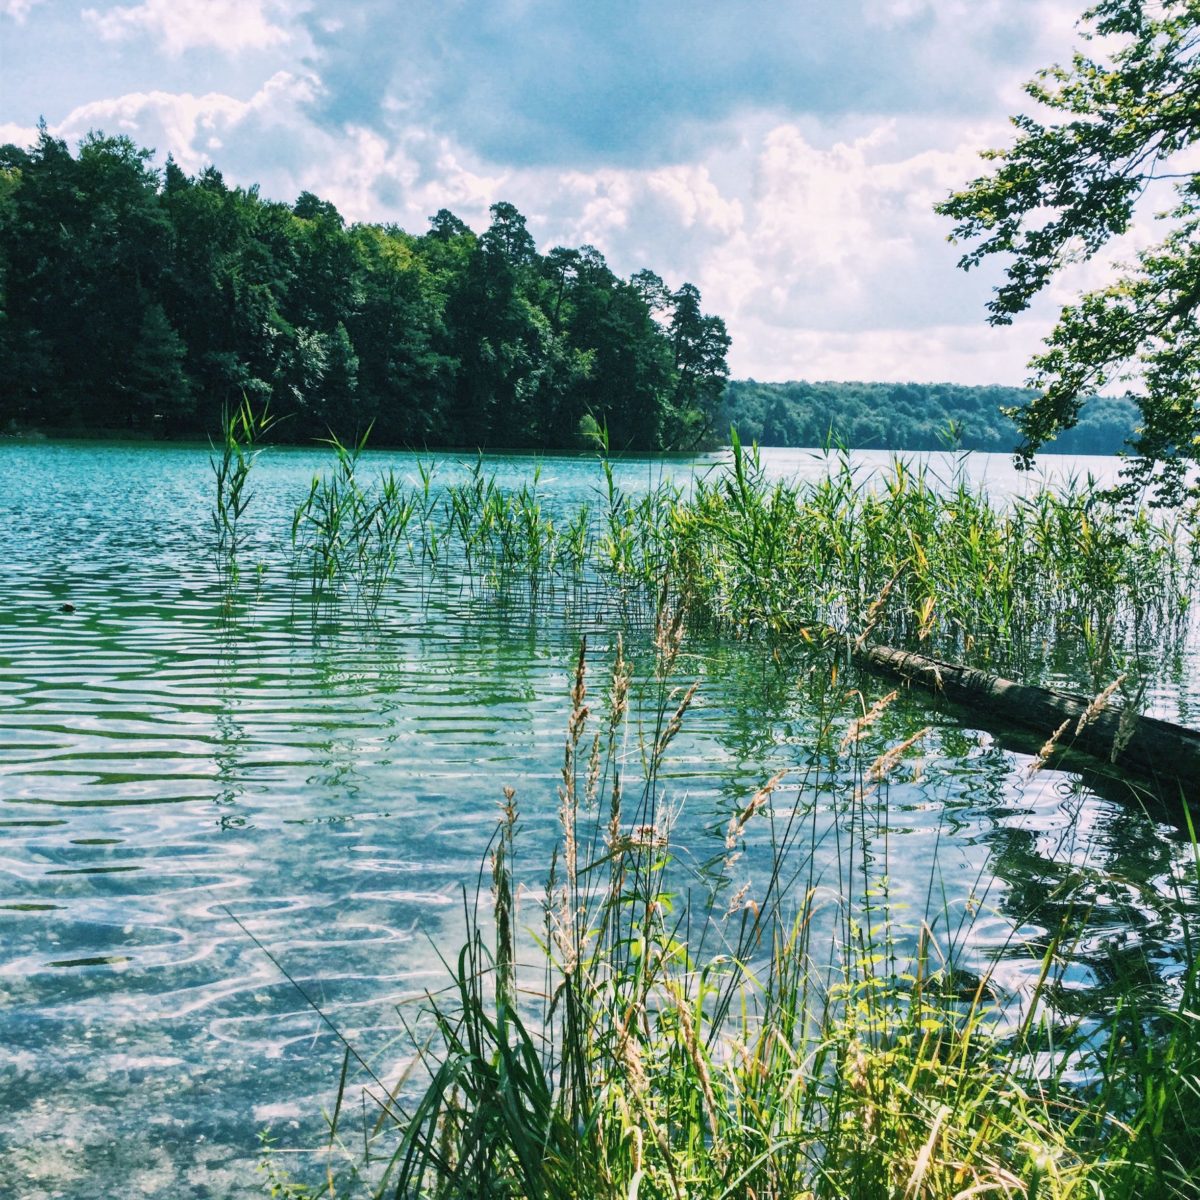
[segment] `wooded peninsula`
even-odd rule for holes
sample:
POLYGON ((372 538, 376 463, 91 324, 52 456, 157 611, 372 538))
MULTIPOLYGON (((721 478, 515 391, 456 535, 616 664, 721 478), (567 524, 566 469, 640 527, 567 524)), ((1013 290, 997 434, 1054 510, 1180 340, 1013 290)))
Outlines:
POLYGON ((247 400, 258 408, 269 405, 285 438, 358 437, 370 426, 375 445, 567 448, 580 443, 580 427, 607 430, 614 449, 689 449, 710 435, 726 382, 729 338, 721 318, 703 313, 699 290, 687 282, 674 291, 649 269, 621 280, 592 246, 538 253, 523 216, 508 202, 492 205, 490 226, 480 235, 444 208, 420 236, 391 225, 347 224, 332 204, 305 191, 292 206, 263 199, 256 188, 229 187, 215 166, 190 177, 170 158, 162 172, 128 136, 87 135, 76 155, 43 128, 33 147, 0 146, 0 425, 204 436, 219 427, 222 410, 247 400))
MULTIPOLYGON (((729 382, 716 424, 722 432, 736 425, 743 442, 768 446, 809 447, 837 444, 853 448, 888 449, 919 452, 951 449, 1011 453, 1019 440, 1018 429, 1007 412, 1025 407, 1036 393, 1021 388, 1000 386, 970 386, 948 383, 816 382, 763 383, 751 380, 729 382)), ((1113 455, 1121 451, 1140 421, 1136 401, 1126 396, 1092 397, 1083 408, 1077 424, 1041 448, 1042 453, 1113 455)))
MULTIPOLYGON (((492 205, 490 226, 480 235, 444 208, 418 236, 391 225, 346 223, 333 204, 305 191, 293 205, 262 199, 257 187, 230 187, 214 165, 190 177, 170 158, 161 172, 152 165, 153 153, 123 136, 87 135, 75 153, 43 129, 32 147, 0 146, 0 430, 179 438, 211 436, 225 411, 246 401, 275 415, 277 437, 300 442, 332 435, 353 442, 370 428, 372 444, 411 447, 582 449, 604 430, 613 451, 688 450, 723 443, 731 426, 761 445, 1011 451, 1019 438, 1005 410, 1025 406, 1032 394, 1017 388, 907 383, 728 381, 729 336, 722 318, 702 312, 700 290, 688 282, 674 290, 648 268, 622 280, 592 245, 538 252, 523 215, 509 202, 492 205)), ((1047 449, 1075 453, 1115 454, 1132 434, 1138 409, 1128 398, 1099 398, 1047 449)))

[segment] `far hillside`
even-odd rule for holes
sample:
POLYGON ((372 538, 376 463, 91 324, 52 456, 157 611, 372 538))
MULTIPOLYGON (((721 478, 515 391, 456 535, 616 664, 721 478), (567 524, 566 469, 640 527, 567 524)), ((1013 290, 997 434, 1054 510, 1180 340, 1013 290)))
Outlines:
MULTIPOLYGON (((1014 387, 943 384, 847 382, 804 382, 766 383, 746 379, 728 383, 717 429, 736 426, 743 441, 778 447, 813 447, 830 442, 856 448, 922 451, 953 448, 1011 453, 1018 440, 1014 423, 1000 410, 1025 405, 1033 393, 1014 387)), ((1134 401, 1126 397, 1097 397, 1086 402, 1079 424, 1043 448, 1042 452, 1081 454, 1115 454, 1133 432, 1139 413, 1134 401)))

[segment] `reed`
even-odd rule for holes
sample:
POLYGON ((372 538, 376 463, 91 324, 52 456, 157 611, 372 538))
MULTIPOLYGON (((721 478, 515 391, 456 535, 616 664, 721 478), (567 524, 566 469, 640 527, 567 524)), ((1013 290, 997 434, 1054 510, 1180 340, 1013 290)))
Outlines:
MULTIPOLYGON (((1114 503, 1080 480, 998 503, 960 474, 944 481, 899 457, 877 478, 861 476, 843 453, 817 483, 770 481, 756 447, 743 446, 734 434, 730 462, 684 488, 661 482, 634 493, 619 482, 613 459, 600 458, 599 501, 564 513, 540 487, 540 471, 516 489, 502 488, 478 458, 465 482, 439 487, 434 466, 418 461, 416 486, 404 486, 391 475, 363 482, 362 449, 332 442, 334 469, 315 478, 292 526, 293 573, 307 581, 314 618, 350 595, 354 611, 372 620, 404 564, 432 575, 443 570, 474 587, 501 591, 518 583, 532 596, 557 587, 612 608, 625 620, 648 625, 664 588, 687 606, 690 625, 717 634, 767 638, 786 646, 850 632, 1027 678, 1068 673, 1097 692, 1118 674, 1126 676, 1125 699, 1129 704, 1191 623, 1200 557, 1195 522, 1188 513, 1156 514, 1114 503)), ((253 437, 248 414, 236 419, 217 469, 218 497, 213 519, 227 576, 235 578, 253 437)))
MULTIPOLYGON (((638 723, 645 744, 633 755, 631 670, 619 645, 601 698, 589 696, 588 660, 581 648, 572 682, 558 798, 559 843, 543 888, 523 894, 519 857, 521 816, 516 794, 506 788, 490 862, 490 885, 467 906, 467 931, 445 991, 429 995, 413 1032, 408 1078, 383 1095, 367 1142, 374 1169, 345 1143, 349 1163, 311 1193, 273 1168, 274 1195, 460 1198, 573 1197, 950 1200, 981 1196, 1060 1198, 1153 1196, 1173 1200, 1200 1195, 1190 1112, 1200 1086, 1200 993, 1193 959, 1170 1006, 1120 1010, 1101 1035, 1063 1017, 1051 1004, 1069 948, 1071 921, 1059 921, 1037 953, 1037 982, 1028 994, 1002 1002, 985 969, 974 975, 959 964, 965 917, 947 911, 904 914, 871 854, 886 837, 886 789, 920 744, 911 738, 868 761, 864 747, 888 700, 849 721, 840 689, 831 682, 820 750, 838 765, 767 781, 730 817, 719 876, 700 879, 677 850, 674 811, 660 788, 664 759, 695 692, 674 685, 682 619, 659 616, 651 713, 638 723), (814 795, 832 793, 846 818, 833 829, 844 874, 826 882, 814 862, 814 795), (646 768, 635 780, 626 765, 640 757, 646 768)), ((1058 900, 1072 908, 1070 884, 1058 900)))
MULTIPOLYGON (((1093 684, 1139 666, 1187 626, 1197 575, 1196 529, 1183 513, 1161 519, 1111 503, 1076 481, 1001 505, 961 478, 942 482, 900 459, 877 481, 860 480, 844 456, 817 484, 768 483, 756 450, 734 443, 730 468, 672 506, 664 571, 716 626, 733 633, 792 637, 829 628, 842 632, 869 624, 875 640, 913 647, 923 643, 935 653, 1029 676, 1079 660, 1089 663, 1093 684)), ((658 563, 643 576, 660 575, 664 566, 658 563)))
POLYGON ((221 439, 219 448, 214 446, 209 460, 214 476, 214 502, 211 519, 215 545, 215 562, 226 615, 231 613, 241 578, 241 557, 246 541, 244 517, 252 497, 249 487, 250 474, 260 449, 258 444, 275 423, 268 410, 256 414, 247 400, 233 410, 223 409, 221 421, 221 439))
POLYGON ((484 459, 480 453, 472 466, 469 480, 466 484, 452 485, 448 488, 445 502, 450 532, 458 537, 467 576, 474 582, 477 558, 491 550, 491 540, 495 526, 495 513, 493 505, 497 490, 494 478, 484 475, 484 459))
POLYGON ((348 593, 360 615, 373 621, 387 588, 396 575, 416 504, 391 471, 364 485, 358 469, 368 434, 364 434, 357 444, 348 448, 335 438, 328 439, 336 460, 331 473, 314 475, 308 493, 294 510, 291 532, 292 576, 307 579, 313 620, 348 593))

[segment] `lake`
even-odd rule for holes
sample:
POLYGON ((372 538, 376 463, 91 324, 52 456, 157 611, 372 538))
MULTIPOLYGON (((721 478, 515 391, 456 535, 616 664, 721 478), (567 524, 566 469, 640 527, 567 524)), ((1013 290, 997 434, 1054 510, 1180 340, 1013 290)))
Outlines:
MULTIPOLYGON (((598 691, 623 621, 619 607, 557 589, 512 594, 475 586, 449 561, 433 573, 415 564, 388 590, 375 622, 313 620, 283 576, 293 509, 328 453, 270 448, 254 466, 242 603, 234 623, 223 609, 212 547, 212 475, 207 447, 0 442, 0 1098, 0 1175, 19 1197, 228 1197, 260 1195, 258 1132, 268 1126, 282 1151, 317 1146, 338 1084, 343 1051, 315 1007, 387 1078, 402 1058, 397 1010, 446 978, 437 954, 456 953, 464 887, 473 892, 506 784, 522 803, 522 867, 532 881, 543 871, 554 829, 570 681, 581 635, 588 635, 598 691)), ((887 867, 892 895, 922 911, 934 885, 955 911, 979 908, 965 953, 980 960, 1004 947, 996 983, 1016 996, 1037 977, 1051 894, 1069 874, 1081 878, 1094 923, 1062 981, 1080 1005, 1103 1013, 1116 972, 1141 972, 1147 996, 1164 994, 1183 967, 1181 921, 1198 908, 1194 886, 1181 882, 1192 851, 1177 831, 1065 771, 1028 772, 1028 756, 912 694, 900 697, 879 729, 880 747, 930 725, 919 766, 888 786, 887 867)), ((793 769, 780 794, 812 809, 814 868, 827 887, 838 887, 837 786, 812 788, 814 710, 793 666, 758 644, 699 637, 686 641, 679 676, 701 687, 668 762, 667 784, 692 862, 719 853, 728 815, 778 769, 793 769)), ((486 463, 505 487, 536 481, 550 512, 597 496, 601 476, 593 458, 496 456, 486 463)), ((995 497, 1018 496, 1031 485, 1004 456, 929 456, 932 473, 984 483, 995 497)), ((1190 724, 1200 697, 1191 642, 1149 692, 1153 710, 1190 724)), ((718 468, 721 457, 619 462, 615 475, 631 491, 718 468)), ((829 461, 806 451, 763 451, 771 476, 819 478, 829 461)), ((1044 477, 1115 479, 1116 459, 1042 459, 1044 477)), ((635 620, 623 630, 642 686, 652 674, 648 630, 635 620)), ((413 455, 369 453, 364 467, 418 480, 413 455)), ((433 489, 468 478, 472 458, 440 458, 433 489)), ((883 469, 889 456, 855 453, 863 474, 883 469)))

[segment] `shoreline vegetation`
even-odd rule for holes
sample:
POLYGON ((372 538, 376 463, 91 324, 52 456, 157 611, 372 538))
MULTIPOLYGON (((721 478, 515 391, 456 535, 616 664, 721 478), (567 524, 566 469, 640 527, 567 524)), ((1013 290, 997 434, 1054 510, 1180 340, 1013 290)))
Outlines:
MULTIPOLYGON (((1032 394, 1024 389, 947 384, 789 381, 783 384, 731 379, 726 385, 714 422, 714 429, 736 429, 742 442, 769 448, 813 449, 828 446, 905 453, 960 451, 1013 454, 1018 439, 1016 426, 1004 411, 1027 404, 1032 394)), ((1078 424, 1041 448, 1040 454, 1113 456, 1122 453, 1135 430, 1138 409, 1128 397, 1097 397, 1084 410, 1078 424)), ((148 442, 204 442, 200 431, 175 434, 159 414, 136 429, 99 425, 57 425, 13 417, 0 430, 0 438, 148 442)), ((587 453, 596 441, 583 427, 562 446, 523 447, 492 444, 488 453, 529 450, 551 453, 587 453)), ((471 444, 386 444, 372 432, 372 447, 428 453, 474 453, 481 447, 471 444)), ((290 436, 286 423, 275 430, 276 444, 312 445, 312 436, 290 436)), ((725 449, 729 438, 708 434, 694 450, 725 449)), ((662 454, 670 451, 641 449, 632 452, 662 454)), ((680 448, 673 453, 692 453, 692 448, 680 448)))
MULTIPOLYGON (((970 386, 944 383, 822 382, 795 381, 771 383, 748 380, 730 380, 718 416, 719 428, 736 427, 743 443, 774 447, 805 447, 832 444, 854 449, 880 449, 896 453, 953 450, 1013 453, 1021 437, 1010 413, 1026 407, 1037 393, 1021 388, 998 386, 970 386)), ((1134 400, 1127 396, 1096 396, 1083 405, 1076 425, 1060 432, 1038 450, 1041 454, 1118 455, 1133 438, 1141 416, 1134 400)))
MULTIPOLYGON (((920 450, 949 448, 1012 452, 1020 437, 1008 411, 1026 406, 1033 394, 1018 388, 944 384, 728 381, 729 336, 721 317, 704 313, 700 292, 688 282, 674 289, 648 268, 620 279, 591 245, 538 252, 523 215, 507 202, 493 205, 489 229, 477 234, 451 212, 441 209, 419 236, 392 225, 346 222, 333 205, 306 191, 291 205, 263 199, 256 188, 229 187, 215 165, 189 177, 170 158, 161 171, 151 165, 152 153, 123 136, 87 135, 75 154, 43 129, 33 147, 0 145, 0 434, 202 440, 218 433, 222 410, 243 402, 270 407, 280 421, 275 437, 301 443, 331 435, 353 443, 370 427, 375 447, 586 450, 602 428, 614 452, 675 451, 716 446, 733 425, 747 444, 920 450)), ((1053 453, 1117 453, 1133 435, 1139 410, 1129 397, 1096 397, 1084 407, 1079 424, 1045 448, 1053 453)))
MULTIPOLYGON (((1079 947, 1106 929, 1092 921, 1105 882, 1084 863, 1066 864, 1059 886, 1040 901, 1000 897, 1004 883, 930 876, 922 906, 890 892, 891 792, 921 772, 928 729, 905 730, 887 719, 897 693, 875 697, 851 663, 850 647, 881 640, 1014 671, 1022 680, 1062 672, 1091 688, 1096 713, 1118 700, 1136 712, 1157 673, 1174 668, 1191 626, 1200 552, 1191 515, 1132 509, 1072 484, 997 505, 963 479, 937 480, 900 458, 877 478, 860 478, 845 455, 820 482, 770 482, 756 452, 733 435, 732 458, 684 490, 668 482, 626 494, 601 455, 596 503, 557 513, 533 480, 502 489, 481 457, 465 482, 435 488, 436 464, 422 465, 417 482, 366 474, 359 447, 337 445, 294 513, 288 564, 257 564, 243 524, 264 424, 244 407, 215 457, 217 554, 232 635, 253 613, 254 589, 288 580, 317 637, 339 620, 372 622, 409 566, 485 596, 527 589, 531 603, 573 595, 594 626, 623 630, 600 688, 590 684, 586 643, 574 668, 558 799, 559 846, 549 865, 517 866, 523 798, 505 789, 497 832, 475 893, 464 893, 465 934, 440 986, 400 1008, 406 1034, 396 1075, 380 1079, 348 1046, 327 1140, 311 1173, 267 1134, 263 1168, 273 1197, 419 1197, 806 1197, 812 1200, 1200 1197, 1200 1153, 1191 1116, 1200 1094, 1197 928, 1200 846, 1185 811, 1192 865, 1173 878, 1177 968, 1164 975, 1147 960, 1082 990, 1079 947), (684 672, 688 632, 765 641, 819 714, 806 767, 759 782, 730 818, 721 859, 703 864, 675 850, 669 756, 698 690, 684 672), (976 922, 996 916, 1011 933, 990 959, 973 950, 976 922), (1003 959, 1025 961, 1029 985, 1010 990, 993 970, 1003 959), (656 665, 636 696, 626 653, 652 653, 656 665), (834 867, 817 863, 832 838, 834 867)), ((1054 767, 1070 732, 1031 757, 1030 773, 1054 767)))
MULTIPOLYGON (((756 445, 745 446, 732 429, 730 459, 694 476, 688 486, 664 478, 633 491, 621 487, 605 447, 597 454, 596 497, 569 511, 557 510, 540 484, 540 469, 519 489, 501 486, 479 453, 462 483, 439 484, 436 459, 417 459, 412 477, 373 472, 364 437, 356 446, 328 440, 329 468, 315 473, 286 533, 274 541, 276 561, 243 562, 245 551, 219 552, 221 578, 236 581, 249 566, 308 594, 312 613, 372 620, 384 591, 409 567, 463 571, 468 588, 484 593, 520 586, 536 593, 551 588, 609 598, 618 613, 647 615, 665 597, 684 606, 689 626, 733 638, 763 637, 785 646, 806 646, 825 639, 831 631, 1011 674, 1026 683, 1067 671, 1095 693, 1121 675, 1121 695, 1137 705, 1152 672, 1181 647, 1194 615, 1193 595, 1200 577, 1200 545, 1194 511, 1136 507, 1073 479, 997 504, 960 471, 942 480, 926 465, 897 456, 878 477, 858 473, 846 452, 830 453, 830 472, 818 481, 769 480, 756 445)), ((223 439, 213 451, 217 512, 229 512, 231 487, 249 504, 253 463, 276 431, 275 421, 244 404, 226 419, 223 439)), ((226 598, 229 612, 253 600, 237 587, 226 598)), ((228 531, 226 545, 241 547, 241 535, 228 531)))
MULTIPOLYGON (((835 674, 821 680, 823 717, 810 768, 766 779, 728 820, 722 859, 698 867, 672 840, 678 803, 666 784, 670 752, 698 689, 676 676, 685 631, 682 612, 658 610, 649 714, 633 728, 632 673, 620 641, 594 698, 585 640, 571 685, 558 808, 558 843, 548 869, 526 870, 519 858, 522 799, 505 787, 496 832, 474 894, 464 888, 465 933, 460 950, 445 957, 446 983, 402 1006, 398 1077, 383 1081, 347 1046, 326 1145, 312 1149, 319 1168, 299 1170, 266 1130, 261 1168, 275 1200, 362 1196, 470 1200, 595 1196, 669 1200, 802 1197, 811 1200, 969 1200, 977 1195, 1046 1200, 1191 1200, 1200 1195, 1200 1153, 1191 1116, 1200 1088, 1194 913, 1182 924, 1188 959, 1167 997, 1150 1002, 1132 979, 1119 982, 1109 1012, 1081 1013, 1069 1003, 1074 946, 1089 933, 1093 883, 1085 869, 1066 874, 1046 910, 1024 913, 1027 922, 1050 920, 1043 937, 1023 946, 1014 932, 992 958, 1024 957, 1032 983, 1015 994, 970 958, 974 923, 997 911, 984 878, 961 896, 934 866, 921 912, 892 895, 889 878, 889 788, 920 768, 920 733, 871 753, 894 692, 870 705, 835 674), (817 849, 827 837, 835 841, 837 870, 817 866, 817 849), (817 818, 823 797, 838 813, 829 829, 817 818)), ((1181 905, 1200 878, 1200 849, 1192 828, 1195 876, 1177 880, 1181 905)))
POLYGON ((74 153, 42 127, 34 146, 0 145, 0 427, 109 428, 203 438, 217 432, 223 409, 241 402, 270 406, 292 440, 337 436, 355 441, 370 427, 378 445, 586 446, 586 430, 604 427, 620 449, 663 450, 694 447, 710 436, 726 380, 729 337, 721 318, 703 312, 700 291, 688 282, 673 288, 648 268, 621 279, 593 246, 555 247, 541 255, 521 213, 508 202, 493 204, 489 228, 478 234, 447 209, 436 212, 422 235, 384 224, 346 223, 334 205, 306 191, 291 205, 263 199, 256 188, 229 187, 215 165, 189 177, 170 157, 161 171, 151 165, 153 154, 124 136, 87 135, 74 153))

